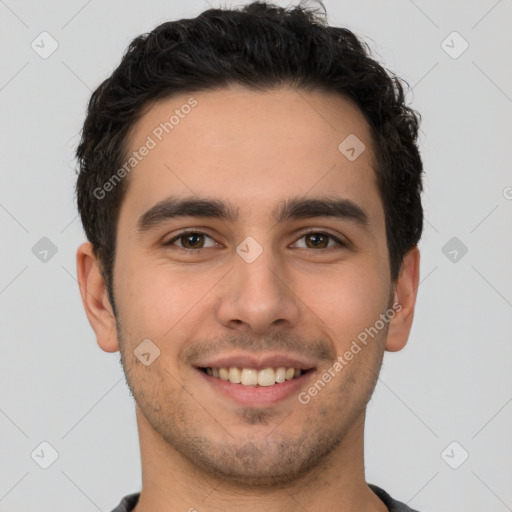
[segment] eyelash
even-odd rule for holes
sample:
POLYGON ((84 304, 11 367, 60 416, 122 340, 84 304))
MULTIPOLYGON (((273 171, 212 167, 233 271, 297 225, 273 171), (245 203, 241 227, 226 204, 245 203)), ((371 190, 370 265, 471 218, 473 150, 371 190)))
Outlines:
MULTIPOLYGON (((304 237, 311 234, 318 234, 326 236, 331 239, 335 241, 339 246, 344 247, 348 247, 348 244, 343 242, 337 237, 327 232, 313 229, 303 233, 301 235, 297 240, 299 240, 304 237)), ((180 233, 162 245, 167 246, 172 246, 174 242, 187 235, 192 234, 203 235, 212 239, 213 241, 213 237, 204 232, 195 230, 187 230, 180 233)), ((176 246, 177 248, 182 250, 188 253, 199 253, 213 247, 205 247, 197 249, 192 249, 176 246)), ((327 247, 325 248, 321 248, 321 250, 335 249, 337 247, 327 247)), ((317 250, 319 249, 309 248, 305 247, 300 249, 306 249, 317 250)))

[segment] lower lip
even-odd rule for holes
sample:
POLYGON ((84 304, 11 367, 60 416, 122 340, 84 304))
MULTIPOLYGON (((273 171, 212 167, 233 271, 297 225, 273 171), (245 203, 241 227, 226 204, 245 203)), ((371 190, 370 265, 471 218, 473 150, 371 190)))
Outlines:
POLYGON ((233 400, 243 406, 263 406, 276 404, 285 399, 293 395, 297 396, 299 391, 306 383, 315 372, 310 370, 298 377, 281 383, 277 383, 271 386, 249 386, 233 383, 208 375, 200 369, 197 370, 206 381, 209 384, 217 391, 233 400))

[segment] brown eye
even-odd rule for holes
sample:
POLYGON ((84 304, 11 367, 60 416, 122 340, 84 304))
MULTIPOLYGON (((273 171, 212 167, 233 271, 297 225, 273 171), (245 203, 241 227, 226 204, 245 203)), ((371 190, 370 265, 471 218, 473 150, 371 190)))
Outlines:
POLYGON ((305 246, 299 246, 300 248, 315 249, 324 249, 334 247, 337 245, 340 246, 344 246, 346 245, 336 237, 327 233, 321 232, 310 232, 303 235, 299 240, 305 239, 305 246), (329 245, 330 240, 336 242, 329 245))
POLYGON ((309 234, 305 235, 306 245, 311 248, 319 248, 317 247, 323 248, 327 246, 329 237, 323 234, 319 233, 312 233, 314 234, 309 234))
POLYGON ((203 235, 195 233, 191 234, 181 235, 180 239, 182 242, 182 246, 185 248, 192 249, 201 248, 200 246, 204 243, 203 236, 203 235))
POLYGON ((166 246, 176 245, 184 249, 189 250, 199 250, 205 248, 214 246, 215 242, 209 246, 205 246, 205 239, 209 239, 213 241, 211 237, 203 233, 199 232, 184 232, 165 243, 166 246), (179 240, 180 244, 174 244, 179 240))

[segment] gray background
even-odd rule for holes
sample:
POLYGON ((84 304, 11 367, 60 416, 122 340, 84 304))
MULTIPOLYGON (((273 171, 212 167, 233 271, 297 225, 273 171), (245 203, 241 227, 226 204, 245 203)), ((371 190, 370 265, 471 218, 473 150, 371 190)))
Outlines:
MULTIPOLYGON (((512 510, 512 383, 510 378, 512 310, 512 183, 511 162, 512 60, 512 1, 326 1, 330 24, 349 27, 369 42, 377 58, 414 87, 410 99, 423 116, 421 146, 426 172, 424 203, 427 222, 421 245, 421 281, 414 324, 408 346, 400 353, 386 353, 382 373, 368 410, 365 463, 367 479, 419 511, 487 512, 512 510), (464 44, 452 31, 457 31, 470 47, 455 59, 464 44), (470 457, 455 470, 462 460, 466 450, 470 457), (461 243, 468 249, 462 256, 461 243)), ((73 199, 75 161, 73 155, 88 99, 93 89, 113 71, 130 40, 166 20, 195 16, 209 5, 204 1, 46 1, 0 0, 0 43, 3 51, 0 72, 0 103, 2 264, 0 268, 1 333, 0 484, 0 511, 110 511, 125 494, 140 490, 140 459, 133 403, 125 383, 118 355, 100 351, 82 307, 76 280, 75 250, 84 237, 73 199), (60 45, 52 55, 43 60, 30 46, 46 30, 60 45), (44 440, 58 452, 58 459, 46 470, 37 465, 50 455, 30 457, 44 440), (51 240, 58 252, 43 263, 32 250, 43 236, 51 240)))

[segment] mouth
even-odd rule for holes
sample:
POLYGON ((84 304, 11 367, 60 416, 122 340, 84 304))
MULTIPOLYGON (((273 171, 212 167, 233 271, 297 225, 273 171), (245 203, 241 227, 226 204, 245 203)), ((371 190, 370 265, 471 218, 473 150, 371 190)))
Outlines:
POLYGON ((209 376, 233 384, 237 384, 242 386, 263 387, 268 387, 282 384, 288 381, 295 380, 311 371, 313 369, 288 368, 283 366, 275 368, 271 367, 261 369, 230 366, 232 367, 199 367, 198 369, 209 376))
POLYGON ((222 400, 228 400, 228 403, 234 403, 238 406, 263 408, 282 403, 287 399, 296 398, 300 392, 301 388, 305 388, 315 375, 315 368, 296 368, 284 366, 265 366, 256 366, 251 367, 243 366, 205 366, 195 367, 197 373, 208 387, 208 393, 212 392, 222 400))

